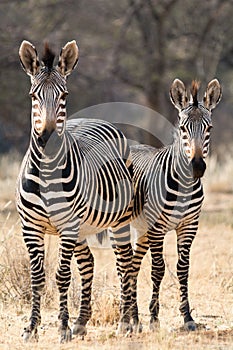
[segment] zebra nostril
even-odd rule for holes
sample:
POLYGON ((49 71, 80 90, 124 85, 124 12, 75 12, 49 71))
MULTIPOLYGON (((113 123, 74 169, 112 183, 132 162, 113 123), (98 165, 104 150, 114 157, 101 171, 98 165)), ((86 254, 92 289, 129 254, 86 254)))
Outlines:
POLYGON ((206 164, 202 157, 196 158, 198 157, 194 157, 192 160, 192 164, 193 176, 195 178, 199 178, 203 176, 206 169, 206 164))
POLYGON ((38 143, 40 147, 45 148, 46 145, 53 132, 53 130, 50 131, 46 129, 44 129, 42 133, 38 138, 38 143))
POLYGON ((43 149, 43 153, 49 157, 54 155, 57 153, 61 146, 62 140, 61 138, 56 131, 52 130, 53 131, 47 131, 45 130, 42 134, 42 135, 38 137, 38 142, 39 146, 43 149))
POLYGON ((38 137, 38 143, 40 147, 44 148, 46 144, 45 140, 44 140, 43 136, 39 136, 41 137, 38 137))

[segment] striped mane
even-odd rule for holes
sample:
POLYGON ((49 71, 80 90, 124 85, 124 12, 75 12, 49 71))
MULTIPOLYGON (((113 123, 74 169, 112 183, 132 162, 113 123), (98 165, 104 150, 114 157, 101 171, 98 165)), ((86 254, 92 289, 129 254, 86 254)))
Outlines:
POLYGON ((53 67, 53 63, 55 56, 54 52, 50 49, 49 44, 46 42, 44 46, 44 52, 42 57, 42 61, 49 72, 51 71, 53 67))
POLYGON ((192 97, 193 105, 194 106, 198 107, 198 93, 200 85, 200 82, 196 80, 193 80, 191 85, 190 92, 192 97))

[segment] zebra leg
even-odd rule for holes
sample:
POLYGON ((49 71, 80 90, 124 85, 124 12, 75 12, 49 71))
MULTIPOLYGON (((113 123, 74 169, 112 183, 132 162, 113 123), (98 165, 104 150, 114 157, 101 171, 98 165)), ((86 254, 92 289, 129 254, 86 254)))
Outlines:
POLYGON ((177 271, 177 275, 179 280, 180 288, 180 309, 181 313, 184 318, 184 325, 186 330, 192 331, 196 330, 196 326, 194 321, 190 313, 190 308, 188 298, 188 283, 189 265, 190 251, 192 243, 196 233, 196 230, 193 230, 194 226, 192 224, 192 229, 189 231, 188 227, 183 228, 181 227, 177 232, 177 244, 178 256, 177 271))
POLYGON ((25 342, 31 340, 38 341, 38 333, 37 328, 41 321, 40 308, 41 295, 45 284, 44 259, 44 234, 39 233, 39 231, 27 233, 31 230, 29 227, 23 229, 24 240, 26 244, 29 253, 31 268, 31 277, 32 299, 32 308, 29 326, 25 328, 22 336, 25 342))
POLYGON ((68 306, 67 301, 68 303, 68 289, 70 284, 71 276, 71 271, 70 266, 72 257, 76 244, 76 235, 62 234, 60 238, 59 249, 59 260, 58 267, 56 275, 56 280, 59 291, 60 297, 60 310, 59 315, 60 325, 59 329, 60 333, 60 342, 63 343, 71 340, 72 336, 71 330, 68 325, 69 317, 68 306))
POLYGON ((159 311, 159 295, 160 285, 165 273, 165 265, 163 257, 163 248, 164 234, 156 230, 149 230, 148 233, 149 244, 151 252, 152 264, 151 276, 153 287, 152 298, 149 307, 150 312, 151 316, 150 323, 150 330, 155 331, 159 326, 159 321, 158 317, 159 311))
POLYGON ((75 258, 76 256, 79 271, 81 278, 81 303, 80 308, 79 315, 73 326, 72 333, 75 335, 85 336, 87 334, 86 325, 91 316, 91 294, 93 277, 94 267, 94 259, 92 254, 85 239, 82 243, 77 243, 74 252, 75 258))
POLYGON ((127 226, 118 230, 117 232, 113 233, 114 243, 112 241, 112 245, 116 258, 116 262, 117 272, 120 279, 121 290, 120 313, 120 321, 118 327, 117 334, 124 334, 130 332, 132 332, 132 328, 130 324, 131 301, 132 287, 132 266, 133 252, 132 247, 130 241, 129 226, 127 226))
POLYGON ((142 260, 146 253, 149 247, 148 240, 146 235, 144 235, 138 239, 133 248, 133 267, 132 288, 132 311, 131 313, 133 321, 133 328, 134 332, 141 332, 142 330, 142 326, 139 321, 138 313, 137 296, 137 280, 142 260))

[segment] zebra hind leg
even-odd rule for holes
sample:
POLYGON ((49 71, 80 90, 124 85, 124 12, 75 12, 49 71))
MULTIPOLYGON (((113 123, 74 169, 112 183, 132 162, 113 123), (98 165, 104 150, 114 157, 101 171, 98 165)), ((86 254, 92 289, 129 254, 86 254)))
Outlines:
POLYGON ((43 290, 45 283, 44 260, 44 245, 43 234, 41 237, 39 234, 31 239, 31 234, 30 236, 26 234, 27 230, 25 230, 24 236, 24 240, 26 244, 29 253, 31 264, 31 275, 32 297, 32 309, 29 326, 25 328, 22 337, 25 342, 32 341, 38 341, 39 337, 37 328, 41 322, 40 308, 41 294, 43 290))
POLYGON ((30 341, 37 342, 39 339, 38 331, 37 327, 40 325, 41 321, 40 311, 40 307, 41 291, 43 289, 33 287, 32 292, 32 298, 33 306, 31 315, 30 320, 30 325, 24 329, 22 336, 25 343, 30 341))
POLYGON ((160 285, 165 273, 165 265, 163 257, 163 248, 164 234, 157 231, 151 231, 148 234, 150 248, 151 252, 152 264, 151 277, 153 285, 153 289, 151 302, 149 307, 151 316, 150 323, 150 331, 154 331, 158 329, 160 325, 158 317, 159 313, 159 295, 160 285))
POLYGON ((142 325, 139 320, 138 312, 137 297, 137 280, 142 260, 146 253, 149 247, 148 242, 147 236, 143 234, 135 244, 133 248, 133 268, 132 289, 132 309, 131 314, 133 321, 133 329, 134 333, 138 333, 142 332, 142 325))
POLYGON ((120 279, 121 289, 120 314, 120 321, 118 327, 117 334, 127 334, 132 332, 132 327, 130 323, 131 311, 131 305, 132 283, 132 268, 133 252, 132 247, 130 242, 129 227, 124 228, 119 230, 113 234, 112 245, 116 258, 117 273, 120 279))
POLYGON ((75 257, 77 261, 79 271, 81 278, 81 302, 79 315, 77 319, 74 323, 72 330, 72 335, 79 335, 83 337, 87 334, 86 325, 88 321, 91 317, 91 294, 93 277, 94 267, 94 259, 92 254, 87 244, 86 240, 76 245, 74 252, 75 257))
POLYGON ((72 340, 72 333, 70 328, 68 324, 69 320, 68 303, 68 289, 70 284, 71 276, 71 271, 70 266, 73 253, 76 243, 75 237, 67 237, 64 235, 60 237, 59 258, 59 262, 57 271, 56 276, 56 280, 59 291, 60 297, 60 310, 59 315, 60 325, 59 329, 60 335, 60 343, 64 343, 72 340))
POLYGON ((191 315, 188 297, 188 280, 189 266, 190 248, 196 232, 190 231, 188 234, 183 232, 177 232, 177 244, 178 256, 177 271, 177 275, 179 280, 180 288, 180 309, 181 313, 184 318, 184 326, 186 330, 191 331, 196 331, 196 325, 191 315))

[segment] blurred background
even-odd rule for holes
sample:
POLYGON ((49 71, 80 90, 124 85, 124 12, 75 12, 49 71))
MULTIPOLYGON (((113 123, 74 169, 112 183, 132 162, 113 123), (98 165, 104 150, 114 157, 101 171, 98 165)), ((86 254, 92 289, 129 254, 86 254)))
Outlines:
MULTIPOLYGON (((165 116, 171 123, 176 120, 177 112, 169 101, 169 90, 172 80, 177 77, 189 85, 192 79, 199 79, 202 83, 200 93, 201 99, 208 82, 217 76, 223 88, 223 99, 214 114, 214 124, 212 148, 219 156, 232 144, 233 126, 232 119, 233 91, 233 0, 192 1, 188 0, 76 0, 34 0, 22 1, 14 0, 8 1, 0 0, 0 81, 1 87, 0 102, 1 106, 0 117, 1 124, 0 133, 0 154, 15 149, 23 153, 28 145, 30 130, 30 115, 31 103, 28 94, 30 86, 30 80, 20 67, 18 52, 21 41, 25 39, 34 43, 41 58, 44 42, 48 41, 58 57, 61 48, 68 41, 75 39, 79 45, 80 55, 78 67, 69 78, 68 114, 70 115, 82 109, 96 104, 108 102, 133 102, 149 107, 165 116)), ((148 135, 141 141, 154 144, 148 135)), ((139 122, 143 128, 143 115, 139 122)))
MULTIPOLYGON (((30 80, 20 66, 18 51, 22 40, 26 39, 33 43, 42 58, 44 42, 48 41, 58 57, 61 47, 74 38, 79 45, 80 57, 78 65, 68 79, 68 115, 93 116, 94 112, 109 109, 109 121, 113 113, 119 111, 118 105, 109 102, 121 102, 120 107, 126 111, 127 120, 119 118, 122 129, 132 139, 152 144, 165 136, 158 131, 162 115, 174 124, 178 113, 169 100, 169 89, 174 78, 181 78, 188 86, 194 78, 201 81, 200 99, 202 98, 208 82, 214 78, 218 78, 223 88, 223 99, 213 113, 213 125, 211 154, 203 182, 206 195, 200 222, 200 233, 193 245, 190 286, 193 313, 198 322, 205 324, 214 333, 198 332, 195 338, 180 332, 171 332, 182 324, 177 311, 179 298, 176 275, 176 251, 175 234, 169 236, 165 248, 166 275, 162 287, 161 319, 162 333, 158 333, 158 342, 153 334, 152 344, 145 343, 149 337, 140 338, 139 345, 141 349, 157 348, 162 349, 201 349, 214 347, 232 349, 232 317, 233 269, 233 120, 233 0, 27 0, 0 0, 0 221, 0 319, 4 332, 0 332, 0 343, 15 349, 28 316, 31 293, 30 288, 30 267, 18 217, 15 208, 15 184, 19 171, 20 162, 29 143, 31 103, 29 96, 30 80), (152 118, 147 115, 149 108, 153 109, 152 118), (158 140, 152 137, 150 133, 158 135, 158 140), (132 103, 140 104, 134 110, 132 103)), ((94 253, 96 270, 93 292, 93 315, 88 327, 94 329, 94 341, 99 336, 101 349, 115 349, 122 345, 117 337, 114 344, 113 333, 118 317, 119 288, 111 250, 96 249, 94 253), (104 346, 104 339, 108 339, 112 345, 104 346)), ((58 302, 55 274, 57 254, 57 237, 47 236, 46 243, 45 269, 47 282, 43 299, 43 314, 51 333, 42 325, 41 349, 48 349, 48 342, 53 348, 57 338, 56 326, 58 302)), ((141 315, 146 325, 149 319, 148 308, 150 289, 150 261, 146 258, 139 285, 141 315)), ((76 316, 80 298, 80 285, 77 271, 73 265, 74 276, 70 288, 70 303, 72 314, 76 316)), ((91 343, 87 339, 86 347, 90 348, 91 343)))

